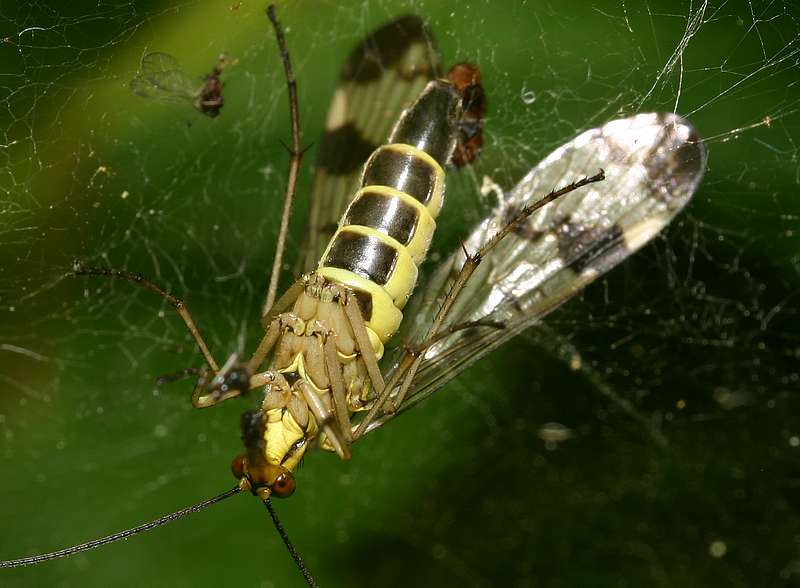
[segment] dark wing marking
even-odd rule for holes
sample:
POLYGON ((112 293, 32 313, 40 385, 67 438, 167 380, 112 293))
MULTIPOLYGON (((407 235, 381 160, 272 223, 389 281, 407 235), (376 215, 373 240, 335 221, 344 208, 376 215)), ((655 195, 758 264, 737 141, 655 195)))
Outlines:
MULTIPOLYGON (((426 397, 482 356, 537 322, 656 236, 687 203, 697 188, 705 170, 706 151, 694 128, 678 115, 649 113, 609 122, 602 127, 584 132, 549 155, 526 175, 489 217, 476 227, 464 244, 473 253, 523 206, 560 187, 604 168, 606 180, 569 194, 539 211, 503 240, 476 270, 455 304, 446 325, 482 319, 503 324, 503 328, 480 327, 459 331, 428 349, 401 412, 426 397)), ((453 279, 465 260, 460 248, 441 265, 406 312, 400 339, 418 343, 425 339, 434 316, 453 279)), ((385 415, 370 428, 376 428, 394 415, 385 415)), ((399 352, 391 359, 396 364, 399 352)))
POLYGON ((303 272, 315 269, 322 254, 358 184, 362 167, 370 153, 385 141, 403 109, 413 102, 427 82, 438 75, 439 58, 431 35, 419 17, 407 15, 387 23, 367 36, 350 54, 344 66, 328 112, 326 129, 322 136, 311 194, 309 218, 300 259, 303 272))

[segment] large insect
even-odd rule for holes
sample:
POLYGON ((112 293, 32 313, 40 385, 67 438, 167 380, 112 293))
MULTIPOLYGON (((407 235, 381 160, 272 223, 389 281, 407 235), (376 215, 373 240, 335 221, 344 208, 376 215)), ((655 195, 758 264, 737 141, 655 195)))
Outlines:
MULTIPOLYGON (((480 145, 478 122, 484 106, 476 107, 474 85, 439 78, 439 64, 429 33, 420 18, 406 15, 378 29, 353 51, 345 66, 329 114, 316 169, 301 277, 274 303, 275 271, 261 322, 265 332, 253 354, 245 361, 234 355, 222 364, 214 358, 185 305, 152 283, 126 271, 76 266, 77 275, 104 275, 131 280, 159 294, 173 304, 191 332, 207 364, 192 393, 192 405, 205 408, 258 389, 258 409, 244 413, 241 430, 246 451, 232 461, 238 484, 233 490, 180 513, 193 512, 243 489, 261 497, 273 515, 270 496, 287 497, 295 490, 294 471, 310 447, 321 447, 349 459, 351 445, 437 390, 474 361, 533 324, 653 238, 683 208, 697 188, 705 168, 705 150, 693 127, 678 115, 651 113, 622 118, 585 132, 552 153, 528 173, 435 271, 407 306, 444 200, 445 166, 454 159, 466 164, 480 145), (404 346, 385 347, 399 329, 404 346)), ((141 527, 60 552, 1 563, 5 566, 35 563, 106 543, 176 518, 172 515, 141 527)), ((296 130, 288 195, 292 194, 301 153, 296 130)), ((295 88, 280 27, 272 14, 293 97, 295 88)), ((297 123, 296 100, 292 100, 293 122, 297 123)), ((310 575, 294 553, 310 584, 310 575)))

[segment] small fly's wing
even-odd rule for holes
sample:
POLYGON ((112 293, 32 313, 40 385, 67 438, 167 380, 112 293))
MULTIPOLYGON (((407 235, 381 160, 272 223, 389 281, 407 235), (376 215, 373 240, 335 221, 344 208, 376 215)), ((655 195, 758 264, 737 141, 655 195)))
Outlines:
POLYGON ((328 113, 325 131, 321 139, 311 194, 309 218, 300 260, 302 271, 314 270, 346 207, 358 186, 363 165, 372 151, 385 142, 401 112, 415 100, 427 82, 439 74, 439 57, 432 37, 421 18, 408 14, 385 24, 367 36, 350 54, 343 68, 328 113))
MULTIPOLYGON (((465 241, 466 250, 474 253, 521 209, 556 189, 603 169, 607 179, 572 192, 541 209, 513 231, 482 261, 457 299, 444 325, 452 325, 481 319, 503 324, 503 328, 480 326, 459 331, 433 345, 425 355, 401 411, 420 401, 488 352, 535 323, 648 242, 664 228, 692 197, 705 171, 706 151, 694 128, 678 115, 650 113, 612 121, 582 134, 553 152, 530 171, 465 241)), ((466 257, 460 248, 439 267, 406 312, 400 339, 420 344, 427 336, 432 320, 466 257)), ((388 414, 369 428, 375 428, 393 416, 388 414)), ((391 361, 397 362, 399 349, 391 361)))
POLYGON ((192 81, 184 72, 175 58, 167 53, 159 52, 147 53, 142 59, 139 73, 129 82, 129 87, 132 92, 142 97, 169 102, 193 102, 199 89, 200 85, 192 81))

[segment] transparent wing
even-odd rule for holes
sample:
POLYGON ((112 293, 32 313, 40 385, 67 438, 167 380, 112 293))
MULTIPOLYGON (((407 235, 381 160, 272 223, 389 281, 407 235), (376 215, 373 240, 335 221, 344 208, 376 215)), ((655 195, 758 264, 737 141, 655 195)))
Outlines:
POLYGON ((173 102, 186 101, 193 101, 196 96, 200 86, 187 76, 173 56, 162 52, 153 52, 145 55, 141 60, 139 73, 129 82, 129 87, 134 94, 147 98, 173 102))
MULTIPOLYGON (((466 251, 475 252, 525 205, 536 201, 552 190, 604 169, 607 179, 571 193, 538 211, 509 235, 482 262, 459 297, 445 323, 451 325, 482 319, 503 324, 503 328, 477 327, 459 331, 429 348, 399 413, 420 401, 488 352, 535 323, 648 242, 664 228, 692 197, 705 171, 706 151, 693 127, 678 115, 649 113, 612 121, 597 129, 586 131, 552 153, 532 169, 465 241, 466 251)), ((419 343, 425 340, 433 318, 465 258, 461 248, 453 253, 435 272, 406 312, 401 340, 419 343)), ((388 414, 369 428, 375 428, 393 416, 388 414)), ((394 370, 400 356, 400 349, 392 357, 394 370)))
POLYGON ((350 54, 344 66, 328 112, 326 128, 321 140, 311 193, 309 220, 301 253, 302 272, 314 269, 358 185, 362 166, 372 151, 385 142, 401 111, 413 102, 427 82, 438 74, 439 59, 432 36, 418 16, 408 15, 389 22, 367 36, 350 54))

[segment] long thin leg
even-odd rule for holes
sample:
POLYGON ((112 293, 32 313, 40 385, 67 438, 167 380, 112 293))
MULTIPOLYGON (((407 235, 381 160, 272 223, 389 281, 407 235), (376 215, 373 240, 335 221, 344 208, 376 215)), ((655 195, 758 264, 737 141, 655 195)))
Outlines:
POLYGON ((266 313, 262 315, 261 322, 263 328, 268 329, 271 322, 275 317, 289 309, 296 300, 305 287, 306 281, 306 276, 302 276, 297 280, 290 287, 274 304, 266 313))
POLYGON ((423 353, 439 341, 459 331, 481 327, 488 327, 496 329, 501 329, 505 328, 505 324, 498 321, 486 320, 482 320, 467 321, 453 325, 447 325, 431 336, 419 345, 407 346, 406 349, 411 355, 417 356, 423 353))
POLYGON ((347 402, 347 398, 342 373, 342 366, 338 359, 334 332, 328 332, 324 345, 325 362, 329 379, 331 386, 334 411, 338 425, 346 443, 352 443, 352 429, 347 402))
MULTIPOLYGON (((240 396, 250 390, 262 387, 275 381, 275 372, 268 370, 248 377, 244 375, 242 379, 245 383, 234 386, 230 385, 231 378, 220 378, 219 382, 209 392, 209 381, 201 377, 194 389, 192 395, 192 404, 194 408, 208 408, 226 400, 240 396)), ((226 363, 221 370, 220 374, 225 374, 231 367, 235 367, 236 356, 232 356, 229 360, 230 364, 226 363)))
POLYGON ((202 369, 195 367, 188 367, 176 372, 175 372, 158 377, 155 382, 156 386, 160 386, 177 381, 193 376, 201 375, 202 369))
POLYGON ((192 404, 194 408, 208 408, 228 399, 238 397, 246 392, 275 382, 277 372, 270 370, 247 376, 247 372, 241 371, 235 375, 231 375, 231 371, 241 368, 236 361, 236 356, 231 356, 228 361, 210 382, 215 386, 210 385, 208 380, 203 377, 197 382, 192 394, 192 404))
POLYGON ((359 439, 366 431, 368 427, 379 415, 386 403, 392 391, 411 367, 417 356, 409 352, 402 357, 399 366, 392 374, 390 378, 383 388, 378 389, 374 388, 376 396, 376 400, 367 413, 362 419, 353 434, 354 441, 359 439))
MULTIPOLYGON (((435 318, 429 331, 428 339, 437 337, 442 325, 458 296, 484 257, 490 253, 509 233, 515 229, 532 214, 544 206, 557 199, 588 184, 599 182, 606 179, 602 168, 597 175, 585 178, 553 191, 535 203, 524 207, 503 227, 475 253, 471 255, 465 250, 465 261, 435 318)), ((394 411, 401 406, 420 364, 424 357, 424 353, 417 356, 406 373, 403 382, 397 396, 393 399, 394 411)), ((420 346, 424 348, 428 346, 427 341, 420 346)))
POLYGON ((293 315, 281 314, 272 319, 255 352, 247 363, 241 364, 236 355, 232 355, 221 369, 214 373, 210 381, 203 378, 199 380, 192 394, 192 405, 197 408, 206 408, 228 399, 236 397, 252 389, 262 386, 271 381, 273 372, 269 371, 260 373, 256 372, 274 347, 279 338, 286 323, 297 319, 293 315))
POLYGON ((325 407, 317 393, 308 382, 304 380, 300 380, 298 385, 302 393, 304 398, 320 429, 325 433, 327 438, 340 458, 347 461, 351 456, 348 443, 343 440, 343 433, 339 431, 334 417, 329 410, 325 407))
POLYGON ((347 317, 353 330, 354 335, 369 375, 374 390, 384 390, 385 384, 380 369, 378 365, 374 350, 368 336, 365 323, 359 307, 356 298, 348 293, 346 296, 345 311, 347 317))
POLYGON ((259 343, 258 347, 251 357, 247 364, 248 373, 254 373, 264 361, 273 348, 280 335, 283 323, 280 314, 271 320, 266 332, 259 343))
MULTIPOLYGON (((405 356, 398 367, 387 382, 383 383, 382 376, 374 353, 366 354, 362 351, 362 359, 369 373, 372 371, 377 372, 380 378, 377 385, 373 382, 373 388, 376 398, 366 415, 362 418, 352 435, 353 440, 359 439, 365 432, 370 423, 376 419, 379 413, 383 411, 391 393, 411 366, 416 358, 427 348, 448 335, 460 330, 482 326, 487 326, 495 328, 502 328, 503 324, 492 321, 482 321, 478 320, 447 327, 444 331, 426 341, 424 347, 408 348, 405 356)), ((367 339, 365 320, 356 306, 348 316, 354 333, 363 332, 363 337, 367 339)))
POLYGON ((392 392, 400 382, 418 357, 431 346, 440 340, 458 331, 471 328, 482 327, 503 328, 503 324, 493 321, 486 321, 478 320, 458 324, 447 327, 418 346, 411 347, 407 346, 404 354, 397 367, 391 374, 383 389, 376 392, 376 398, 366 415, 361 420, 353 435, 355 441, 365 434, 368 428, 378 417, 382 413, 395 411, 393 406, 389 406, 390 411, 384 410, 392 392))
POLYGON ((219 367, 209 350, 203 338, 193 320, 187 306, 183 301, 168 293, 158 286, 144 278, 141 274, 107 268, 94 268, 86 267, 76 259, 73 263, 73 273, 77 276, 83 275, 90 276, 104 276, 126 280, 153 292, 159 295, 175 308, 193 337, 206 362, 215 373, 219 371, 219 367))
POLYGON ((284 36, 282 27, 276 16, 274 6, 270 5, 267 10, 267 14, 274 28, 287 82, 292 131, 292 146, 289 150, 290 156, 288 179, 284 200, 284 205, 270 280, 266 298, 262 311, 262 315, 266 315, 273 305, 277 292, 288 230, 288 224, 291 213, 303 151, 300 146, 300 129, 297 93, 297 83, 292 70, 290 58, 284 36))
MULTIPOLYGON (((451 333, 456 327, 442 327, 443 322, 449 313, 456 299, 484 257, 494 249, 500 241, 533 213, 554 200, 585 185, 601 181, 606 177, 601 169, 598 174, 583 179, 551 192, 539 201, 524 207, 504 226, 475 253, 471 255, 465 251, 466 259, 435 317, 425 341, 416 347, 406 349, 385 387, 380 389, 376 388, 377 400, 360 423, 354 434, 354 439, 358 439, 378 416, 397 384, 402 380, 401 387, 393 399, 391 413, 401 406, 419 367, 424 357, 424 350, 451 333)), ((475 326, 464 322, 464 327, 475 326)))
POLYGON ((312 395, 308 403, 309 407, 321 428, 325 431, 330 442, 342 459, 350 459, 349 446, 352 441, 351 426, 345 388, 342 373, 342 367, 337 355, 336 334, 318 322, 313 325, 309 335, 321 337, 323 341, 323 354, 321 358, 329 378, 333 414, 320 402, 316 393, 307 382, 300 385, 305 396, 312 395), (315 404, 319 404, 319 408, 315 408, 315 404))

